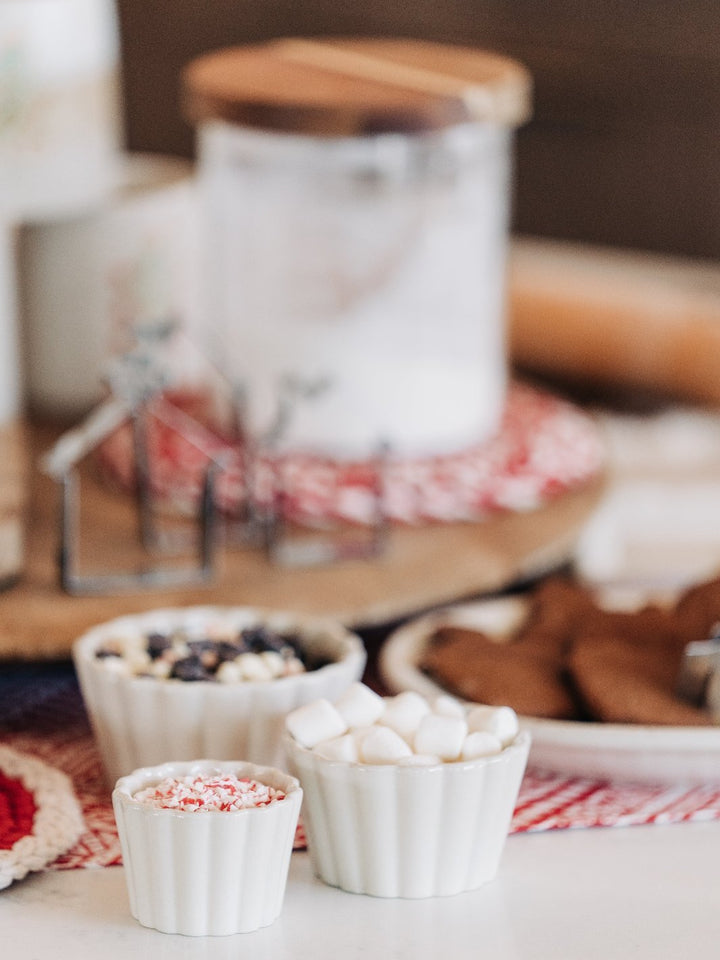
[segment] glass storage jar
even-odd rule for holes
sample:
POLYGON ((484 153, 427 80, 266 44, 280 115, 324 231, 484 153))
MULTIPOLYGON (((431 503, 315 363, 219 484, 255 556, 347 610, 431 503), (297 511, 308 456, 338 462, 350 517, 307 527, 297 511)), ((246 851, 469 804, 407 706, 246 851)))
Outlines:
POLYGON ((514 61, 476 50, 403 40, 280 40, 262 46, 225 49, 192 61, 184 77, 186 113, 197 124, 201 203, 204 210, 209 349, 232 384, 243 392, 246 431, 258 440, 274 437, 279 449, 318 452, 339 458, 367 458, 383 444, 399 457, 432 456, 475 445, 494 433, 500 423, 506 384, 504 295, 513 130, 529 112, 530 84, 526 70, 514 61))

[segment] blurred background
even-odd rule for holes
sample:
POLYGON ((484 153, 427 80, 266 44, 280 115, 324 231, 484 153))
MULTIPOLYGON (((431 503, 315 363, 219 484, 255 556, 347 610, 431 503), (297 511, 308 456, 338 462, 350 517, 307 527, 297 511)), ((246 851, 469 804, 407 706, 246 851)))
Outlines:
POLYGON ((520 59, 531 71, 536 87, 532 122, 518 130, 514 230, 528 234, 710 258, 720 256, 720 155, 716 136, 720 123, 720 6, 712 0, 689 0, 680 7, 668 0, 599 0, 539 3, 535 0, 447 0, 440 6, 430 0, 408 0, 400 5, 371 0, 352 4, 318 0, 302 4, 284 0, 250 3, 245 0, 153 0, 117 0, 121 34, 126 138, 129 149, 192 155, 194 134, 182 118, 179 106, 179 71, 195 55, 223 46, 295 35, 395 35, 485 47, 520 59))
MULTIPOLYGON (((283 37, 405 37, 489 50, 521 62, 533 78, 532 117, 515 131, 507 337, 509 365, 595 414, 594 404, 620 399, 630 413, 658 408, 656 401, 702 406, 657 423, 620 420, 609 422, 610 463, 644 482, 609 513, 597 512, 598 578, 626 572, 616 559, 639 502, 651 504, 642 533, 644 556, 656 561, 656 516, 665 510, 678 557, 680 531, 695 531, 685 546, 689 559, 677 575, 684 580, 716 569, 720 446, 716 412, 720 399, 720 154, 720 6, 707 0, 689 0, 680 10, 665 0, 597 0, 581 3, 484 0, 411 0, 403 4, 309 2, 226 0, 64 0, 66 34, 58 34, 46 18, 22 28, 41 41, 24 77, 15 49, 19 27, 7 18, 1 37, 0 207, 6 227, 0 238, 0 336, 0 426, 29 412, 43 428, 50 419, 64 427, 77 423, 107 392, 108 359, 127 356, 128 334, 159 336, 174 323, 202 343, 204 302, 200 289, 195 174, 199 145, 181 106, 182 70, 208 51, 283 37), (17 202, 13 192, 26 175, 41 133, 47 137, 47 172, 39 169, 17 202), (677 488, 677 452, 692 478, 677 488), (72 145, 83 145, 89 166, 73 162, 72 145), (646 485, 672 472, 672 491, 646 485), (57 60, 56 75, 29 67, 57 60)), ((44 550, 34 582, 44 586, 55 574, 44 531, 55 521, 53 491, 34 471, 32 534, 44 550)), ((453 596, 489 587, 475 579, 477 543, 467 546, 471 581, 447 589, 453 596)), ((17 506, 10 582, 23 569, 17 506)), ((44 10, 43 2, 4 0, 3 13, 44 10)), ((32 467, 57 432, 33 434, 32 467)), ((541 529, 520 512, 515 540, 541 529)), ((589 496, 581 515, 568 521, 574 537, 596 502, 589 496)), ((21 504, 28 490, 19 467, 11 478, 21 504)), ((98 556, 107 555, 104 523, 95 523, 98 556)), ((256 586, 264 592, 277 571, 261 567, 256 586)), ((114 479, 131 456, 125 446, 116 454, 114 479)), ((194 375, 196 355, 170 358, 194 375)), ((233 590, 246 574, 240 567, 225 578, 233 590)), ((287 578, 278 574, 277 605, 282 605, 287 578)), ((487 561, 496 588, 497 553, 487 561)), ((458 545, 450 539, 449 552, 456 562, 458 545)), ((412 596, 413 607, 429 600, 412 596)), ((541 541, 558 539, 538 531, 541 541)))

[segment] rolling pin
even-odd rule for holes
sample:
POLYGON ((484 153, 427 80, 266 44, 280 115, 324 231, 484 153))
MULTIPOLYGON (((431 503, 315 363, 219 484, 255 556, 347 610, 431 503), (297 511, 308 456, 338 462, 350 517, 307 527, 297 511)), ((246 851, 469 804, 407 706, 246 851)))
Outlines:
POLYGON ((509 351, 511 363, 524 370, 577 384, 640 389, 676 398, 713 405, 720 402, 720 263, 517 236, 512 242, 509 272, 509 351))

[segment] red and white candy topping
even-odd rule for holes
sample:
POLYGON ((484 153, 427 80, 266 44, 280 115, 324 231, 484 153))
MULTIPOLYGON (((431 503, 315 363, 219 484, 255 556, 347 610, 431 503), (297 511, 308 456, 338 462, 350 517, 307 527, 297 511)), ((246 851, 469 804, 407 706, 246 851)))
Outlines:
POLYGON ((134 799, 158 808, 189 812, 210 811, 229 812, 264 806, 285 799, 285 792, 250 778, 238 778, 233 775, 191 775, 177 778, 168 777, 157 784, 134 793, 134 799))

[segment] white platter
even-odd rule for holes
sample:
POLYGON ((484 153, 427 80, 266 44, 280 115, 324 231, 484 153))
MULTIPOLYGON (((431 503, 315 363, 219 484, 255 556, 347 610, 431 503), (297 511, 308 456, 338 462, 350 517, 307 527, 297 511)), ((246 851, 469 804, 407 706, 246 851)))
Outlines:
MULTIPOLYGON (((522 728, 529 731, 532 737, 530 763, 535 767, 573 776, 605 780, 689 784, 720 783, 720 728, 633 725, 551 720, 525 716, 520 718, 522 728)), ((506 597, 440 609, 408 622, 391 634, 380 652, 379 667, 383 681, 391 691, 414 690, 432 700, 445 691, 420 670, 418 664, 425 644, 440 625, 450 623, 478 629, 499 637, 510 631, 523 615, 526 602, 520 597, 506 597)))

